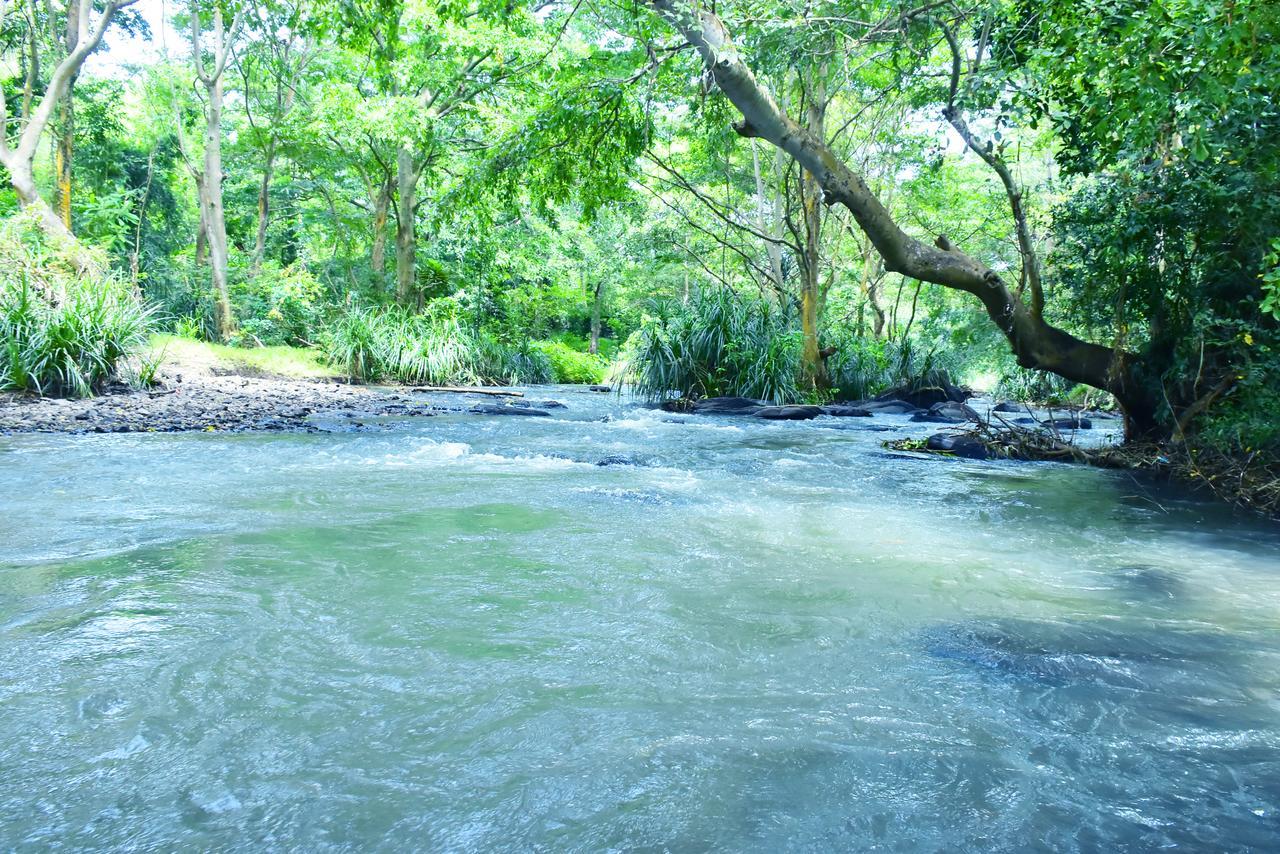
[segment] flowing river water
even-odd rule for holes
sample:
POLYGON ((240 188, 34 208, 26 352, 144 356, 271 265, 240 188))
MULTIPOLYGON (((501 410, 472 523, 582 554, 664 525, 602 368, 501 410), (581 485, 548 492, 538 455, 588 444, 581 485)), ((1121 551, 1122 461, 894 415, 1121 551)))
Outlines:
POLYGON ((889 850, 1275 850, 1280 833, 1280 536, 1265 524, 1107 472, 1061 465, 912 458, 883 451, 884 438, 928 432, 896 416, 797 423, 671 415, 573 388, 538 389, 569 404, 550 418, 445 416, 326 434, 34 436, 0 437, 0 849, 190 850, 889 850))

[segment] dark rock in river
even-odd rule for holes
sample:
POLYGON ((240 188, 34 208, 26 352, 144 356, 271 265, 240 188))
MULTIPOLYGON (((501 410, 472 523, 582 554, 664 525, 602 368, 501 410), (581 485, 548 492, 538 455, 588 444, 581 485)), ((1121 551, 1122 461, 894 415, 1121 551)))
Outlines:
POLYGON ((821 407, 823 414, 838 417, 870 417, 873 415, 872 411, 864 407, 841 404, 834 404, 821 407))
POLYGON ((961 388, 947 384, 943 386, 931 386, 913 389, 905 386, 891 389, 877 396, 874 400, 880 402, 897 400, 912 404, 914 407, 926 409, 936 404, 946 402, 953 402, 962 403, 973 395, 961 388))
POLYGON ((592 385, 587 388, 590 392, 608 393, 613 391, 612 387, 607 385, 592 385))
POLYGON ((921 411, 921 408, 905 401, 897 400, 888 400, 884 401, 874 400, 865 403, 862 407, 870 411, 874 414, 909 414, 921 411))
POLYGON ((497 415, 534 416, 550 416, 549 412, 535 408, 505 405, 478 405, 472 407, 469 411, 474 414, 497 415))
POLYGON ((532 401, 526 404, 535 408, 548 409, 556 409, 567 408, 565 403, 554 400, 544 400, 542 401, 532 401))
POLYGON ((819 406, 801 405, 789 405, 785 406, 770 406, 762 408, 754 413, 755 417, 772 420, 806 420, 814 418, 823 413, 823 408, 819 406))
POLYGON ((692 411, 697 414, 728 415, 752 415, 769 405, 765 402, 743 397, 714 397, 696 401, 693 405, 692 411))
POLYGON ((983 442, 968 436, 940 433, 929 437, 926 442, 926 448, 935 451, 944 451, 963 458, 980 460, 989 459, 992 455, 990 450, 983 442))
POLYGON ((603 467, 622 465, 625 466, 644 466, 646 463, 635 457, 624 455, 609 455, 598 460, 595 465, 603 467))
POLYGON ((931 412, 916 412, 909 420, 913 422, 922 423, 936 423, 953 424, 962 423, 966 419, 952 417, 944 414, 938 414, 931 412))
POLYGON ((1023 407, 1015 402, 1009 401, 1003 401, 996 404, 991 411, 1003 413, 1011 413, 1023 411, 1023 407))
POLYGON ((947 401, 935 404, 929 408, 929 415, 940 415, 956 421, 979 421, 983 419, 974 408, 954 401, 947 401))

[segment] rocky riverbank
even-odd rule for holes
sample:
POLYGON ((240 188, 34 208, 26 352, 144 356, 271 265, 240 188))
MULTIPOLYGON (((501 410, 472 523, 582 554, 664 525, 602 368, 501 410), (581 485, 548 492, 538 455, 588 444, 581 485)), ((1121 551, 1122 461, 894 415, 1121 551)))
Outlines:
POLYGON ((245 376, 175 375, 151 390, 133 390, 123 386, 112 386, 96 397, 77 400, 45 398, 24 394, 0 394, 0 433, 94 433, 216 431, 313 431, 362 425, 362 419, 383 416, 430 416, 446 409, 438 403, 407 392, 350 385, 330 380, 309 380, 245 376))

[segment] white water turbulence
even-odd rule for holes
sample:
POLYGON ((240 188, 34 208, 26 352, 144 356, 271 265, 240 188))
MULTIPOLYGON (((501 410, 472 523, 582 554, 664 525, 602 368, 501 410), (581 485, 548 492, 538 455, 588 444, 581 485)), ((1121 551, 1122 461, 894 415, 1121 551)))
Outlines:
POLYGON ((664 414, 615 397, 556 387, 534 392, 569 404, 549 419, 454 416, 377 423, 359 432, 283 435, 12 436, 0 441, 0 849, 600 851, 966 850, 970 851, 1275 850, 1280 828, 1280 539, 1272 527, 1111 472, 1051 464, 926 459, 884 451, 882 440, 928 429, 892 416, 787 422, 664 414))

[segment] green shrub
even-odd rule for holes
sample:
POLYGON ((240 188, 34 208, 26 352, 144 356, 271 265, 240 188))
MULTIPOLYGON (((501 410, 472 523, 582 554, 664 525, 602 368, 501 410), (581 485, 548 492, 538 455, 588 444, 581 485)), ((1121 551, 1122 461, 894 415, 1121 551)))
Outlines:
POLYGON ((142 351, 150 334, 150 312, 144 308, 129 287, 115 276, 94 269, 84 270, 71 261, 66 248, 51 247, 32 218, 26 214, 9 218, 0 228, 0 389, 33 391, 43 395, 88 396, 116 374, 124 361, 142 351))
POLYGON ((601 382, 608 367, 608 361, 601 356, 579 351, 562 341, 553 340, 538 342, 532 345, 549 359, 554 382, 577 384, 597 384, 601 382))
POLYGON ((238 327, 236 343, 245 346, 310 345, 314 329, 320 325, 323 307, 324 287, 304 268, 297 265, 282 268, 274 262, 266 262, 257 276, 231 284, 230 291, 238 327))

